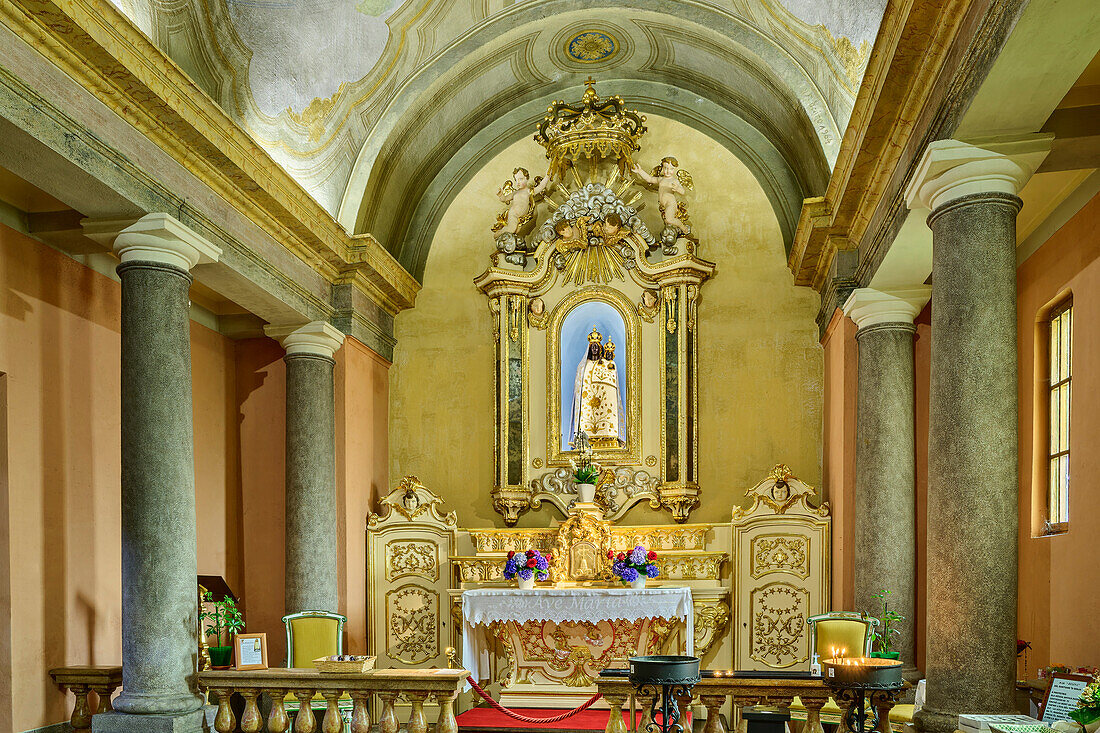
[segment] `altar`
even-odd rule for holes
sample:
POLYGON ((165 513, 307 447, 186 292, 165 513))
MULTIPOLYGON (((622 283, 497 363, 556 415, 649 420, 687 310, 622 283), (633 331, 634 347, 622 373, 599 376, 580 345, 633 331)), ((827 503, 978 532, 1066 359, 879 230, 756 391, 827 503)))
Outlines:
POLYGON ((463 591, 462 659, 477 680, 491 679, 490 649, 494 639, 504 645, 509 662, 508 696, 523 704, 552 692, 561 704, 564 697, 589 697, 600 670, 624 665, 627 657, 664 651, 694 654, 694 607, 690 587, 639 588, 585 588, 483 589, 463 591), (673 649, 663 648, 674 626, 682 624, 684 632, 673 649))

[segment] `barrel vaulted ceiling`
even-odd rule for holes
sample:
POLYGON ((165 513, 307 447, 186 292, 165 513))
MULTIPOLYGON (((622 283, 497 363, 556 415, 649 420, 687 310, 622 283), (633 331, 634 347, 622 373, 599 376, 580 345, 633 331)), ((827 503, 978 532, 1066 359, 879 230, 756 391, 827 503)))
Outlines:
POLYGON ((835 159, 886 0, 633 0, 289 0, 113 0, 131 17, 349 231, 371 233, 419 278, 434 229, 453 196, 474 171, 503 148, 529 134, 552 100, 579 96, 585 78, 595 77, 600 94, 621 94, 637 108, 681 120, 722 142, 753 170, 772 203, 789 247, 803 198, 822 193, 835 159), (594 47, 573 41, 595 32, 594 47))

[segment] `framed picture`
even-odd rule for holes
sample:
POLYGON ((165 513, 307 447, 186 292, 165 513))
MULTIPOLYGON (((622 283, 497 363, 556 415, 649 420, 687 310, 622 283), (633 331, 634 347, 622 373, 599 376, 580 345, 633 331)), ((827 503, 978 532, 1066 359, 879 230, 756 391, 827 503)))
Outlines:
POLYGON ((1055 722, 1069 719, 1069 713, 1077 707, 1077 702, 1086 686, 1093 680, 1089 675, 1054 673, 1052 677, 1041 708, 1041 721, 1045 723, 1055 722))
POLYGON ((268 668, 266 633, 257 633, 255 634, 235 634, 234 639, 234 656, 236 661, 235 670, 259 670, 268 668))

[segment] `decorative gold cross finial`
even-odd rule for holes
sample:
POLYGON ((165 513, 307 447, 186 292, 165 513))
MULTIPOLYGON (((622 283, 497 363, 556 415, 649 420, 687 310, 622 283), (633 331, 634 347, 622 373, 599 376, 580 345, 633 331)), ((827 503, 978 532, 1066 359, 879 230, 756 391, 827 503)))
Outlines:
POLYGON ((590 89, 595 82, 594 78, 590 75, 584 82, 590 89))

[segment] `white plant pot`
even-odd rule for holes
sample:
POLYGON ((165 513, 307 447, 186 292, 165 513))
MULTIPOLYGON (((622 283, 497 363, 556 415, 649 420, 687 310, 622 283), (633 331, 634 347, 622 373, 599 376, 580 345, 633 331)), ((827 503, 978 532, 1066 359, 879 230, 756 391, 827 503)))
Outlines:
POLYGON ((631 582, 631 587, 634 589, 645 589, 646 585, 647 576, 640 574, 638 578, 631 582))
POLYGON ((534 575, 529 579, 525 580, 522 578, 517 578, 518 582, 519 588, 525 590, 529 590, 534 589, 535 585, 535 579, 534 575))
POLYGON ((593 484, 577 484, 576 486, 578 494, 578 501, 582 503, 591 503, 594 501, 596 486, 593 484))

